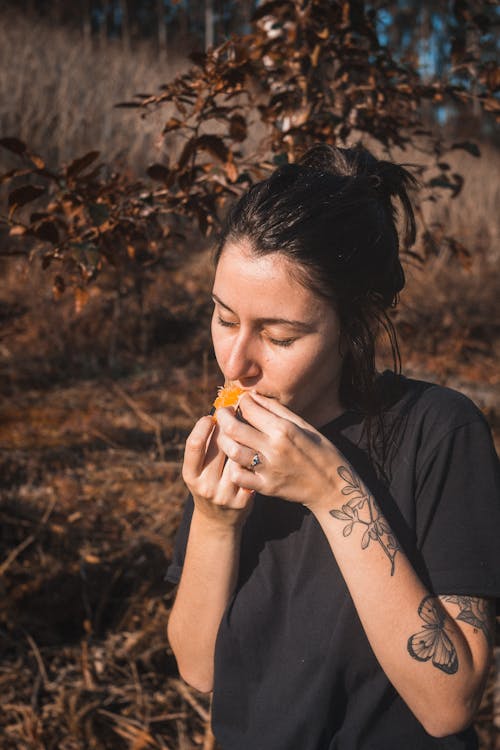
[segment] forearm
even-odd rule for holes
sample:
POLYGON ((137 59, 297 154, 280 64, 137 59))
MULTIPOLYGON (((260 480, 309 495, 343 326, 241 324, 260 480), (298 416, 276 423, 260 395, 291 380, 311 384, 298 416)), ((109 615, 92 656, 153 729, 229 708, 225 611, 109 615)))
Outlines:
POLYGON ((429 597, 430 593, 418 577, 408 559, 398 547, 397 542, 387 522, 380 514, 374 500, 366 493, 364 502, 351 517, 345 502, 349 497, 332 497, 333 514, 326 509, 315 512, 316 516, 328 540, 350 592, 367 637, 380 664, 390 681, 428 732, 437 735, 451 734, 465 727, 472 720, 482 688, 483 672, 480 667, 488 648, 484 635, 479 632, 472 649, 457 622, 442 609, 439 601, 429 597))
POLYGON ((182 575, 168 625, 168 637, 178 663, 180 673, 187 682, 206 693, 212 689, 215 642, 221 619, 235 586, 237 576, 241 530, 239 526, 224 526, 194 510, 182 575))

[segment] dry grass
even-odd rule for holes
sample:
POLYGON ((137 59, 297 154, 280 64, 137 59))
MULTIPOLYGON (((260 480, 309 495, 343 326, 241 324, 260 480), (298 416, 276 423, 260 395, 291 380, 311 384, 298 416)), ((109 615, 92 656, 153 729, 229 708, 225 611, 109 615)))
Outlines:
POLYGON ((185 63, 176 56, 167 62, 159 60, 150 44, 137 43, 132 54, 126 52, 118 40, 110 40, 104 48, 86 45, 83 36, 66 28, 51 27, 44 21, 16 13, 0 14, 0 134, 24 139, 51 164, 66 162, 93 149, 101 150, 104 159, 141 173, 149 162, 161 160, 164 144, 158 136, 165 115, 160 111, 142 120, 135 110, 114 109, 113 105, 121 101, 130 100, 136 92, 157 92, 159 86, 178 72, 185 63))
POLYGON ((165 635, 172 588, 163 579, 172 551, 172 543, 185 492, 180 476, 180 462, 185 435, 209 396, 200 389, 192 392, 184 371, 150 371, 118 382, 95 379, 47 392, 42 400, 38 390, 25 391, 3 409, 0 439, 2 447, 2 563, 0 569, 3 596, 0 610, 2 667, 0 677, 5 690, 1 723, 2 749, 65 748, 128 748, 189 749, 201 745, 206 735, 207 700, 180 684, 165 635))

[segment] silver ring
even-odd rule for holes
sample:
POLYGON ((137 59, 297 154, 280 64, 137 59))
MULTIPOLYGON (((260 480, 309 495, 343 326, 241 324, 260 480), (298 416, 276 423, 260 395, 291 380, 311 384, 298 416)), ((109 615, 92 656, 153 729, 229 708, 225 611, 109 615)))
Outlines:
POLYGON ((259 453, 255 453, 253 457, 252 456, 251 465, 250 463, 251 468, 254 468, 261 463, 261 460, 258 454, 259 453))

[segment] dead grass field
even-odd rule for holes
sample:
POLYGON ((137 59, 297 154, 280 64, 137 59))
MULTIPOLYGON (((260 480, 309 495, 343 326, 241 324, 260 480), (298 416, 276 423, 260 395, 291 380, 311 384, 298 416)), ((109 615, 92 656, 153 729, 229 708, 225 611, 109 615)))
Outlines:
POLYGON ((33 150, 42 152, 49 165, 61 164, 94 149, 100 150, 105 161, 142 174, 146 165, 165 156, 164 142, 159 136, 165 116, 163 112, 153 113, 142 119, 135 112, 113 108, 116 103, 130 99, 138 92, 156 93, 160 85, 171 78, 186 66, 186 61, 175 54, 166 61, 158 57, 151 44, 136 42, 132 53, 127 53, 118 40, 110 40, 103 48, 95 41, 90 47, 78 31, 50 26, 46 21, 13 13, 0 12, 0 132, 4 135, 14 135, 30 143, 33 150))
MULTIPOLYGON (((197 417, 206 412, 219 381, 208 335, 211 265, 208 251, 201 248, 173 270, 159 274, 148 291, 141 314, 133 297, 126 298, 118 312, 112 287, 96 286, 87 305, 78 314, 69 295, 54 302, 49 275, 16 259, 2 265, 0 293, 0 585, 0 681, 3 693, 0 733, 2 750, 214 750, 208 724, 209 700, 182 684, 166 640, 166 624, 173 593, 164 578, 185 493, 180 473, 184 440, 197 417)), ((469 269, 460 268, 443 252, 423 270, 407 265, 408 286, 396 317, 406 372, 464 390, 483 408, 500 446, 499 360, 500 336, 498 255, 499 153, 485 144, 481 160, 457 151, 453 156, 468 180, 458 200, 426 208, 426 220, 452 230, 474 251, 469 269)), ((162 152, 156 140, 159 123, 111 109, 110 103, 155 86, 167 77, 144 52, 127 61, 119 48, 90 52, 55 30, 31 27, 27 20, 0 29, 0 131, 24 138, 57 161, 97 146, 138 174, 162 152)), ((500 702, 493 669, 478 721, 483 750, 500 750, 500 702)), ((401 161, 417 161, 417 154, 405 153, 401 161)))

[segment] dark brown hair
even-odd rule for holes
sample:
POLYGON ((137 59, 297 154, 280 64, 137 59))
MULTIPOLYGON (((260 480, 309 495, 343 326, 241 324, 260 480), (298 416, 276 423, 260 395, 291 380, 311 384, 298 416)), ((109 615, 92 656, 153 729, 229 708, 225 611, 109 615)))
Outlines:
POLYGON ((339 397, 345 407, 358 409, 368 415, 378 414, 380 406, 376 383, 375 342, 381 327, 388 335, 393 354, 394 370, 400 371, 400 359, 395 330, 387 311, 396 304, 405 279, 399 256, 400 246, 395 199, 399 199, 403 212, 402 240, 407 248, 415 241, 415 218, 407 191, 417 183, 410 173, 400 165, 377 159, 362 145, 347 149, 318 144, 308 151, 298 163, 281 166, 268 178, 254 185, 236 204, 228 214, 219 237, 216 262, 228 241, 247 241, 255 255, 279 253, 296 263, 297 271, 305 284, 334 303, 341 325, 341 345, 344 358, 339 397))

